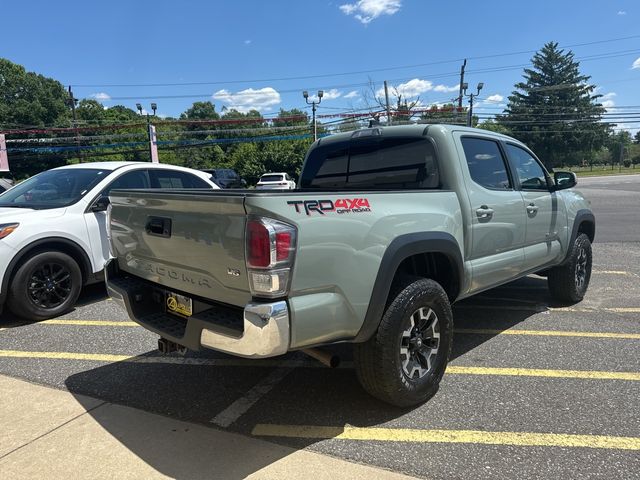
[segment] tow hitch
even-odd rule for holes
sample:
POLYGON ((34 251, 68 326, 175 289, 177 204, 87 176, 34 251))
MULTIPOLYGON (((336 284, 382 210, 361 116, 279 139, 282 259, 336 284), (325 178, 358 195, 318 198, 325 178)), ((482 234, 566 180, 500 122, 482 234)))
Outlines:
POLYGON ((173 352, 176 352, 182 355, 185 355, 187 351, 187 348, 183 346, 171 341, 164 338, 158 338, 158 350, 163 354, 169 354, 173 352))

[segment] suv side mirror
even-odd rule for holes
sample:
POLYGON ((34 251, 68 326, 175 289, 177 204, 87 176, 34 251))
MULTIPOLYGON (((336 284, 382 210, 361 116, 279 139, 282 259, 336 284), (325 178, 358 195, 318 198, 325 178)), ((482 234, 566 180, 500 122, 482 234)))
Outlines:
POLYGON ((105 211, 107 210, 110 203, 109 197, 107 196, 101 196, 91 205, 90 210, 92 212, 100 212, 105 211))
POLYGON ((561 190, 575 187, 577 184, 577 178, 574 172, 563 171, 554 172, 554 178, 555 186, 554 190, 561 190))

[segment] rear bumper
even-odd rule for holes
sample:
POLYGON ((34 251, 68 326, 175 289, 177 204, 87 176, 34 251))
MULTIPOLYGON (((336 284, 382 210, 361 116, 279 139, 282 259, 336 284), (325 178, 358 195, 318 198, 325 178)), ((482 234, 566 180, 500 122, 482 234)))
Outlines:
POLYGON ((156 285, 136 277, 118 272, 108 266, 105 270, 109 295, 126 310, 130 318, 144 327, 173 342, 193 350, 211 349, 247 358, 264 358, 282 355, 288 351, 290 342, 290 316, 287 303, 283 301, 264 303, 249 303, 242 309, 218 305, 211 305, 186 319, 165 312, 163 289, 156 285))

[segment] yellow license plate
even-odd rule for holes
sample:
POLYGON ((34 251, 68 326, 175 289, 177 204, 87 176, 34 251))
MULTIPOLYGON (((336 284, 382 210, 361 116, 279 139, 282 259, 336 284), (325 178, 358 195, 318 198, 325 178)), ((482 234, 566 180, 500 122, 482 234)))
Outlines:
POLYGON ((178 315, 187 317, 191 316, 193 312, 192 299, 188 297, 167 291, 166 296, 166 308, 168 312, 178 315))

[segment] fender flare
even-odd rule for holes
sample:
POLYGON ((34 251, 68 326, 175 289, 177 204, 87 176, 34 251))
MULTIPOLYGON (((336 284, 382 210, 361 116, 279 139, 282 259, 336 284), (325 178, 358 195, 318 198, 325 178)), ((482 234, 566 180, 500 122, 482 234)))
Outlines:
POLYGON ((453 294, 449 297, 452 303, 463 289, 463 284, 465 280, 463 262, 461 250, 457 241, 451 234, 444 232, 418 232, 399 236, 394 239, 387 248, 383 256, 373 288, 369 304, 362 327, 352 342, 363 342, 372 337, 377 330, 383 315, 387 300, 396 272, 402 261, 414 255, 426 253, 435 253, 444 254, 454 266, 457 276, 453 294))
POLYGON ((571 250, 571 247, 574 243, 578 235, 578 229, 582 223, 588 223, 593 225, 594 239, 595 237, 595 217, 591 211, 587 209, 581 209, 577 211, 576 216, 573 223, 571 235, 567 247, 567 253, 564 260, 563 260, 562 264, 566 263, 571 250))

